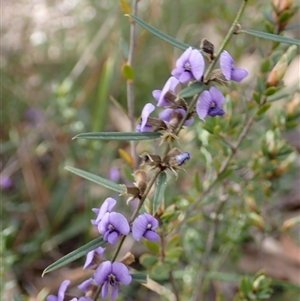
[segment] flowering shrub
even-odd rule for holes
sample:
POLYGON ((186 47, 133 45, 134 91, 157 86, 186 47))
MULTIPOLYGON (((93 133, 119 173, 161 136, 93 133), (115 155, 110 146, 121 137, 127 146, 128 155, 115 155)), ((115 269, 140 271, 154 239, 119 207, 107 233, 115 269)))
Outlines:
MULTIPOLYGON (((263 61, 257 85, 252 92, 246 92, 252 96, 250 101, 244 101, 246 113, 241 117, 235 115, 235 104, 230 90, 235 88, 231 81, 239 83, 249 75, 247 70, 237 67, 231 55, 224 49, 232 36, 244 31, 237 25, 248 1, 244 1, 225 39, 216 54, 213 44, 207 40, 203 40, 199 49, 188 45, 184 46, 179 42, 156 30, 155 34, 171 44, 184 50, 180 57, 176 60, 175 66, 162 89, 151 91, 157 105, 146 103, 141 112, 141 117, 131 133, 90 133, 80 134, 75 138, 123 140, 142 140, 159 139, 164 150, 151 153, 146 152, 139 154, 140 160, 132 158, 136 164, 133 175, 134 181, 131 186, 119 185, 114 182, 73 167, 67 167, 69 171, 128 197, 127 205, 134 199, 139 201, 130 219, 121 213, 113 210, 118 201, 111 197, 104 200, 100 208, 91 209, 97 215, 90 223, 99 231, 99 238, 75 251, 72 256, 64 257, 47 268, 45 272, 51 271, 75 259, 77 255, 88 254, 83 269, 95 269, 94 276, 78 286, 86 296, 67 300, 96 300, 110 295, 112 300, 116 299, 122 286, 131 285, 131 281, 146 282, 146 273, 156 276, 163 276, 169 283, 176 300, 203 300, 205 290, 204 279, 217 230, 218 223, 222 220, 222 214, 229 195, 239 194, 241 183, 237 184, 239 176, 246 182, 244 171, 251 180, 263 158, 255 155, 247 162, 247 158, 234 162, 236 155, 254 123, 270 108, 273 97, 278 93, 283 66, 270 61, 266 69, 263 61), (195 178, 196 192, 192 192, 182 203, 188 203, 179 208, 172 204, 165 207, 164 194, 167 184, 174 183, 193 156, 179 134, 183 128, 193 125, 198 129, 203 144, 212 144, 203 150, 201 154, 208 157, 206 182, 195 178), (185 237, 176 236, 176 232, 198 217, 199 205, 216 186, 220 190, 219 195, 210 203, 215 204, 210 216, 213 222, 208 234, 207 242, 202 246, 194 239, 191 251, 185 242, 195 236, 193 227, 189 228, 185 237), (147 270, 142 274, 131 271, 130 264, 135 260, 131 252, 123 258, 117 258, 125 240, 130 235, 137 241, 146 240, 152 255, 141 256, 140 262, 147 270), (199 256, 193 254, 195 250, 202 248, 201 264, 193 271, 194 279, 188 290, 174 281, 174 274, 184 251, 195 261, 199 261, 199 256), (223 161, 213 149, 214 137, 222 150, 223 161), (111 257, 101 245, 112 244, 115 250, 111 257), (234 126, 239 123, 243 123, 240 133, 234 126), (151 115, 157 110, 161 110, 156 118, 151 115), (231 180, 227 179, 228 175, 235 172, 231 180), (271 72, 275 69, 279 69, 277 73, 271 72), (237 122, 235 118, 243 118, 237 122), (230 87, 225 90, 226 85, 230 87)), ((259 272, 252 281, 242 280, 248 285, 241 285, 235 300, 265 300, 271 295, 269 283, 264 274, 259 272)), ((239 234, 246 225, 245 220, 257 227, 262 227, 262 218, 256 210, 246 216, 233 207, 238 225, 228 223, 231 230, 225 235, 219 235, 224 239, 232 235, 231 240, 239 239, 239 234)), ((263 151, 265 156, 289 155, 291 150, 283 144, 277 147, 271 144, 267 135, 263 140, 263 151)), ((277 32, 270 34, 248 30, 243 32, 274 41, 272 48, 279 41, 291 44, 295 43, 293 39, 279 37, 277 32)), ((47 297, 47 301, 57 301, 66 300, 65 292, 70 281, 65 280, 60 286, 57 297, 52 295, 47 297)), ((132 26, 139 24, 153 33, 153 27, 131 14, 132 26)), ((291 46, 286 53, 287 66, 295 54, 295 46, 291 46)), ((130 88, 131 72, 124 73, 130 88)), ((274 177, 273 171, 278 167, 268 168, 269 177, 274 177)), ((126 70, 132 70, 132 66, 128 62, 126 70)), ((287 163, 290 158, 285 157, 287 163)), ((129 97, 128 102, 133 102, 129 97)))

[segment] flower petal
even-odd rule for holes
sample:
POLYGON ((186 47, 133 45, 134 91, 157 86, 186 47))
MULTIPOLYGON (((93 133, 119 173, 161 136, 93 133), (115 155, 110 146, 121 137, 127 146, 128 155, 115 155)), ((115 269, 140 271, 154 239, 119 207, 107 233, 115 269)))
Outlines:
POLYGON ((147 217, 143 214, 141 214, 133 221, 132 228, 132 232, 133 238, 138 241, 139 241, 144 234, 147 229, 148 221, 147 217))
POLYGON ((103 286, 101 290, 101 296, 104 298, 108 293, 109 284, 108 281, 106 281, 103 286))
POLYGON ((172 111, 173 113, 173 109, 168 108, 159 113, 159 118, 162 120, 166 122, 170 122, 172 111))
POLYGON ((124 235, 127 235, 130 231, 130 229, 129 224, 127 220, 122 214, 115 212, 111 212, 110 214, 109 221, 112 226, 120 233, 124 235))
POLYGON ((158 241, 159 240, 159 236, 156 232, 152 230, 149 230, 145 232, 144 237, 148 240, 152 242, 158 241))
POLYGON ((171 75, 178 79, 179 79, 180 75, 184 72, 185 72, 185 68, 183 66, 179 66, 181 67, 175 68, 171 71, 171 75))
POLYGON ((191 48, 193 47, 190 47, 186 49, 181 56, 177 59, 176 64, 176 68, 184 67, 185 63, 188 62, 188 61, 193 49, 191 48))
POLYGON ((117 298, 118 292, 118 285, 117 284, 113 286, 111 296, 111 300, 115 300, 116 296, 117 298))
POLYGON ((209 111, 208 115, 212 117, 219 116, 221 116, 225 114, 225 111, 222 109, 218 107, 213 107, 215 108, 211 108, 209 111))
POLYGON ((94 278, 97 284, 100 285, 107 281, 109 275, 111 274, 112 270, 112 263, 109 261, 103 261, 96 270, 94 274, 94 278))
POLYGON ((58 292, 58 296, 57 301, 63 301, 64 299, 65 293, 69 284, 70 284, 70 280, 66 280, 62 282, 59 288, 58 292))
POLYGON ((144 130, 145 125, 146 127, 147 120, 150 114, 155 110, 155 106, 153 104, 149 103, 147 103, 144 107, 141 114, 141 118, 142 120, 141 125, 141 129, 142 133, 144 130))
POLYGON ((91 250, 93 251, 88 252, 86 256, 86 260, 84 265, 83 268, 84 269, 86 269, 92 266, 92 262, 94 257, 95 251, 96 250, 91 250))
POLYGON ((85 293, 85 291, 86 293, 89 287, 94 281, 94 279, 92 278, 90 278, 86 280, 79 285, 77 286, 81 291, 85 293))
POLYGON ((178 78, 181 83, 185 84, 189 82, 189 81, 193 79, 193 76, 191 72, 189 71, 184 71, 178 78))
POLYGON ((215 102, 218 107, 220 107, 225 103, 225 99, 223 95, 217 88, 213 87, 212 86, 209 90, 210 93, 213 101, 215 102))
POLYGON ((151 224, 151 229, 154 229, 158 227, 158 223, 157 219, 152 216, 152 215, 146 213, 142 214, 145 216, 147 220, 147 224, 151 224))
POLYGON ((96 223, 99 223, 100 221, 106 213, 111 211, 115 205, 116 204, 116 200, 110 197, 108 199, 107 197, 101 206, 96 219, 96 223))
POLYGON ((203 120, 207 115, 209 110, 212 103, 212 101, 211 94, 208 92, 210 91, 205 91, 201 93, 198 99, 196 106, 196 111, 200 119, 203 120))
POLYGON ((239 68, 235 68, 232 73, 231 79, 234 81, 239 82, 245 78, 248 74, 248 73, 245 69, 239 68))
POLYGON ((231 80, 231 77, 232 71, 234 68, 234 62, 231 56, 227 51, 223 51, 221 54, 220 59, 220 64, 221 70, 223 74, 227 80, 231 80))
POLYGON ((186 126, 190 126, 192 123, 193 125, 194 119, 192 116, 191 118, 187 119, 184 123, 183 125, 186 126))
POLYGON ((110 244, 115 245, 115 244, 117 241, 119 236, 118 232, 114 231, 110 233, 109 233, 107 237, 107 240, 110 244))
POLYGON ((153 90, 152 93, 153 98, 157 101, 159 100, 160 96, 162 91, 160 90, 153 90))
POLYGON ((173 76, 169 78, 165 84, 161 92, 157 105, 159 107, 163 107, 169 104, 171 103, 169 101, 165 99, 165 96, 168 91, 170 91, 174 93, 176 88, 179 83, 179 80, 173 76))
POLYGON ((114 276, 115 276, 117 281, 124 285, 128 285, 131 282, 132 278, 127 267, 123 263, 119 262, 114 262, 112 265, 112 272, 114 276))
POLYGON ((101 220, 98 224, 97 227, 100 234, 104 235, 107 231, 109 223, 109 218, 110 212, 106 212, 101 220))
POLYGON ((202 55, 198 50, 194 49, 193 49, 190 56, 189 60, 191 68, 191 72, 194 78, 199 81, 203 75, 205 67, 205 63, 204 59, 202 55))

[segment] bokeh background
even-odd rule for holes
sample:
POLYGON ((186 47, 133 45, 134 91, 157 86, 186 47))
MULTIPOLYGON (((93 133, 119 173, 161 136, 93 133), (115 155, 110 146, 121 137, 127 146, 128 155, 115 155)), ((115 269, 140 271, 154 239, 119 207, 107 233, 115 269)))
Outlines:
MULTIPOLYGON (((126 81, 120 72, 128 53, 129 23, 122 10, 119 1, 103 0, 24 0, 14 1, 2 0, 2 49, 1 54, 2 72, 0 185, 2 202, 2 263, 1 278, 4 300, 11 301, 15 293, 22 295, 22 300, 42 300, 47 292, 56 292, 60 282, 68 277, 75 285, 87 276, 81 269, 83 259, 41 278, 41 274, 46 266, 97 236, 90 223, 93 214, 90 209, 99 205, 111 193, 64 170, 64 166, 69 165, 89 171, 122 183, 128 181, 132 172, 124 154, 129 152, 129 143, 105 142, 72 139, 77 133, 93 131, 130 131, 130 123, 127 116, 126 91, 126 81)), ((267 270, 269 276, 279 281, 273 288, 276 293, 272 300, 298 300, 300 270, 299 247, 296 232, 290 235, 280 235, 275 228, 287 218, 299 215, 300 201, 296 159, 295 164, 284 176, 278 187, 271 207, 261 208, 262 211, 276 208, 274 235, 268 235, 264 241, 265 246, 257 251, 257 245, 246 245, 245 240, 237 242, 237 252, 230 271, 237 273, 254 273, 253 266, 267 270), (269 262, 258 255, 264 253, 269 254, 269 262)), ((139 17, 168 34, 194 46, 198 45, 204 36, 218 46, 227 32, 239 6, 239 1, 229 0, 176 1, 142 0, 138 4, 139 17)), ((168 45, 137 26, 137 41, 134 66, 135 117, 139 116, 141 109, 146 102, 152 102, 151 91, 162 87, 181 51, 168 45)), ((250 74, 245 84, 250 86, 257 73, 258 62, 257 44, 262 42, 246 35, 234 37, 227 49, 250 74)), ((264 31, 265 11, 270 11, 270 1, 250 1, 241 22, 243 27, 264 31)), ((126 289, 122 300, 165 300, 165 298, 138 286, 126 289)), ((286 85, 294 88, 299 80, 299 54, 289 68, 284 80, 286 85)), ((215 279, 213 290, 229 295, 236 290, 238 279, 230 281, 215 279)), ((299 153, 299 131, 284 131, 284 136, 292 146, 295 154, 299 153)), ((193 185, 186 177, 176 188, 183 193, 193 185)), ((291 37, 299 38, 299 28, 293 28, 288 33, 291 37)), ((127 248, 132 247, 138 255, 144 251, 129 242, 127 248)), ((139 152, 152 145, 141 143, 137 146, 139 152)), ((276 106, 280 107, 285 103, 282 99, 276 106)), ((295 23, 299 22, 299 13, 294 19, 295 23)))

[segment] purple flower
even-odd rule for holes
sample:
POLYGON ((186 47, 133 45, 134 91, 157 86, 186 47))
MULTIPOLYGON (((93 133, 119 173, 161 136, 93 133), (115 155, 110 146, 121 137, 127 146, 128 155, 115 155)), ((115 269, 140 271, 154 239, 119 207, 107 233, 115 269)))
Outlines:
POLYGON ((67 288, 70 283, 70 280, 66 280, 62 282, 60 286, 58 291, 58 295, 57 296, 53 295, 51 295, 47 296, 46 301, 63 301, 65 296, 65 293, 67 288))
POLYGON ((222 94, 217 88, 213 87, 212 87, 207 91, 202 92, 198 99, 196 106, 196 110, 198 115, 201 120, 204 120, 207 115, 213 117, 218 115, 221 116, 225 114, 225 113, 220 107, 224 104, 225 100, 224 96, 222 94))
POLYGON ((98 248, 87 253, 86 258, 86 260, 83 269, 87 269, 92 267, 96 262, 97 264, 97 257, 102 257, 103 254, 105 250, 105 248, 99 247, 98 248))
POLYGON ((101 221, 98 225, 98 231, 103 235, 103 239, 114 245, 121 234, 126 235, 129 233, 130 229, 127 219, 121 214, 116 212, 107 212, 103 217, 101 221))
POLYGON ((90 278, 86 280, 79 285, 77 286, 82 292, 86 293, 92 285, 96 285, 95 280, 92 278, 90 278))
POLYGON ((136 132, 147 132, 151 130, 151 126, 147 125, 147 121, 150 114, 155 110, 155 106, 153 104, 149 103, 147 103, 144 107, 141 114, 141 122, 137 125, 136 130, 136 132))
POLYGON ((132 230, 132 234, 135 240, 139 241, 142 237, 143 237, 153 242, 158 240, 159 238, 158 234, 156 233, 154 229, 158 227, 158 221, 152 216, 146 213, 140 215, 133 221, 132 230))
POLYGON ((92 225, 97 226, 105 214, 106 213, 111 211, 115 205, 116 204, 116 200, 110 197, 106 199, 105 200, 101 206, 100 208, 93 208, 92 210, 97 216, 97 218, 92 220, 91 221, 92 225))
MULTIPOLYGON (((172 109, 168 108, 164 110, 159 114, 159 118, 164 121, 170 123, 171 119, 172 119, 172 115, 173 111, 179 112, 182 117, 182 118, 186 115, 186 111, 183 109, 172 109)), ((184 122, 184 126, 188 126, 192 124, 194 121, 194 119, 195 118, 191 117, 184 122)))
POLYGON ((176 64, 176 68, 172 70, 171 74, 176 78, 182 83, 185 84, 190 81, 190 80, 195 79, 199 81, 203 75, 205 66, 204 58, 203 57, 199 50, 193 49, 190 47, 185 50, 185 52, 177 59, 176 64))
POLYGON ((190 153, 186 152, 182 152, 182 153, 176 156, 175 159, 178 164, 178 166, 180 166, 186 162, 186 161, 190 159, 190 153))
POLYGON ((5 189, 7 189, 11 187, 12 185, 12 181, 8 176, 4 175, 0 175, 0 188, 5 189))
POLYGON ((232 80, 238 82, 239 82, 245 78, 248 74, 248 72, 244 69, 239 68, 235 68, 234 62, 232 57, 231 56, 227 51, 223 51, 220 57, 220 64, 221 70, 223 74, 227 80, 232 80))
POLYGON ((179 84, 179 80, 172 76, 172 77, 169 78, 165 84, 162 90, 156 90, 152 91, 152 96, 154 97, 157 102, 157 106, 160 107, 164 107, 170 105, 170 101, 169 100, 165 98, 166 93, 170 91, 171 92, 174 94, 175 94, 175 90, 178 84, 179 84))
POLYGON ((103 298, 108 294, 109 286, 110 284, 112 287, 111 299, 113 300, 117 297, 118 291, 118 287, 119 283, 125 285, 129 285, 132 279, 128 269, 124 264, 119 262, 115 262, 111 263, 110 261, 106 261, 102 263, 97 269, 94 276, 95 280, 99 286, 103 284, 101 294, 103 298))

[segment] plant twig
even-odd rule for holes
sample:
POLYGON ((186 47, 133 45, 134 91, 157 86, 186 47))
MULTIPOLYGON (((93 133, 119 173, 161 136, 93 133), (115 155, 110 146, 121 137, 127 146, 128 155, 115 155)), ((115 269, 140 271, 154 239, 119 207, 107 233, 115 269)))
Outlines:
MULTIPOLYGON (((127 80, 127 99, 128 113, 130 121, 131 126, 131 130, 134 131, 135 126, 134 107, 134 103, 133 84, 132 80, 127 80)), ((131 19, 130 32, 130 39, 129 48, 128 59, 127 64, 132 67, 135 50, 136 42, 136 23, 132 20, 131 19)), ((137 165, 137 160, 138 158, 135 145, 136 143, 133 141, 130 142, 131 150, 131 156, 133 160, 133 165, 135 169, 137 165)), ((136 16, 137 14, 137 4, 138 0, 133 0, 132 5, 132 15, 136 16)))

